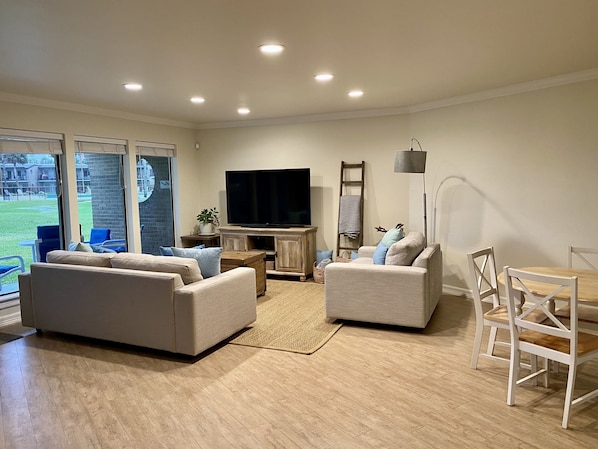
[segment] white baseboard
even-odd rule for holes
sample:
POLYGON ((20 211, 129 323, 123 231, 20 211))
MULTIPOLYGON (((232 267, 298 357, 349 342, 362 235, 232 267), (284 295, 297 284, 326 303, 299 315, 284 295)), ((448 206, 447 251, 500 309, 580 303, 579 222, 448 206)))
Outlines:
POLYGON ((16 306, 16 311, 2 316, 0 316, 0 327, 17 323, 21 323, 20 309, 16 306))
POLYGON ((456 296, 463 296, 469 299, 473 299, 472 293, 471 290, 458 287, 452 286, 445 284, 443 284, 443 294, 451 295, 456 296))

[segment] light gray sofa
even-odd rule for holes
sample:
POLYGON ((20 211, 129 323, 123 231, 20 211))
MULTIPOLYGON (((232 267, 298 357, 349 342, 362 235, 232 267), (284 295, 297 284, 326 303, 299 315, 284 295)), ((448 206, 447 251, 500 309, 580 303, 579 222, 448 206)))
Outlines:
MULTIPOLYGON (((442 253, 439 244, 431 244, 423 249, 423 235, 422 244, 414 253, 414 246, 408 249, 412 254, 406 257, 413 260, 408 266, 391 264, 377 265, 373 263, 374 246, 362 246, 358 252, 358 258, 348 263, 330 263, 325 270, 325 294, 326 316, 331 318, 394 325, 417 328, 425 328, 435 309, 442 293, 442 253)), ((410 234, 404 238, 403 246, 414 236, 410 234)))
POLYGON ((255 269, 240 267, 203 280, 196 259, 126 253, 109 254, 62 251, 48 252, 48 263, 32 263, 30 272, 19 276, 22 325, 34 328, 112 341, 194 356, 222 341, 256 320, 255 269))

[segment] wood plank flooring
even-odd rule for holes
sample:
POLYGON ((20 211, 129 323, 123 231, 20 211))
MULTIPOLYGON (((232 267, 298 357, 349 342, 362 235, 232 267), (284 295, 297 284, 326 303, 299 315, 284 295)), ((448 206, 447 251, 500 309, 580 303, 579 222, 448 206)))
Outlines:
MULTIPOLYGON (((360 448, 596 448, 598 444, 598 399, 573 409, 569 431, 561 428, 566 367, 560 371, 550 388, 519 387, 516 407, 505 405, 508 365, 481 359, 478 371, 469 368, 474 321, 473 306, 467 299, 444 295, 427 329, 422 332, 398 328, 349 324, 344 326, 326 345, 311 356, 225 344, 195 359, 174 357, 163 353, 52 333, 34 334, 0 346, 0 447, 4 449, 99 448, 189 449, 250 448, 360 448)), ((598 380, 598 364, 592 362, 580 369, 578 393, 598 380)))

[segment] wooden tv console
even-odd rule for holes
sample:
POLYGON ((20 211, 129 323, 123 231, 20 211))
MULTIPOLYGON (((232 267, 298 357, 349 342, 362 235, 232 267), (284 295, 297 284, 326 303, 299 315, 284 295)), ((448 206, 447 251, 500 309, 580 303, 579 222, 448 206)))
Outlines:
POLYGON ((236 226, 220 226, 219 229, 222 247, 224 251, 240 251, 261 250, 266 252, 266 274, 276 275, 297 276, 303 281, 313 274, 313 266, 316 259, 316 237, 317 227, 267 228, 259 228, 236 226))

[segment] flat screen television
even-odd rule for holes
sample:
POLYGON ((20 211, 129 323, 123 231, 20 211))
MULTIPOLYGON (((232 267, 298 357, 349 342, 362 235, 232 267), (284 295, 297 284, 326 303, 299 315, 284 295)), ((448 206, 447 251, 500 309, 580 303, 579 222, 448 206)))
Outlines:
POLYGON ((256 227, 286 227, 311 225, 310 176, 310 168, 301 168, 297 169, 250 170, 242 171, 226 171, 226 182, 227 216, 229 224, 256 227))

